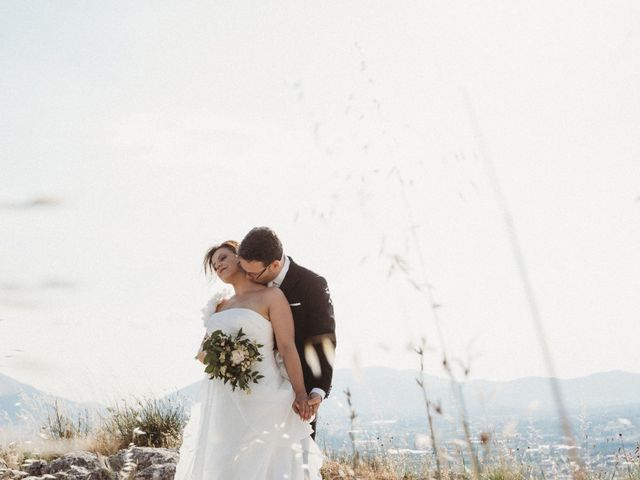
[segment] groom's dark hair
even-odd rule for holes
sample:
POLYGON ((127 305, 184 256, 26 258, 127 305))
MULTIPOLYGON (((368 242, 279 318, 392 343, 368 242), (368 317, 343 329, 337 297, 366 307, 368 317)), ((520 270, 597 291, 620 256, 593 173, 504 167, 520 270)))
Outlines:
POLYGON ((260 261, 266 266, 277 260, 281 260, 283 253, 283 248, 281 242, 273 230, 267 227, 255 227, 246 235, 240 244, 237 255, 247 261, 260 261))

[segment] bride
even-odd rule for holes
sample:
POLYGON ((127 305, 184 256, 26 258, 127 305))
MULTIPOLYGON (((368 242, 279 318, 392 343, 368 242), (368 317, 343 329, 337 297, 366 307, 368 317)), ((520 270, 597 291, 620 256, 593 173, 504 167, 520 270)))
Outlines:
MULTIPOLYGON (((239 265, 237 254, 238 242, 228 241, 209 249, 204 258, 205 273, 214 272, 224 282, 234 287, 235 295, 215 303, 213 312, 204 318, 207 335, 216 330, 235 335, 241 328, 248 337, 264 346, 259 349, 264 359, 253 367, 263 376, 257 384, 252 384, 250 394, 238 388, 234 391, 221 380, 205 377, 201 382, 199 394, 183 433, 183 442, 180 448, 180 458, 176 468, 175 480, 241 480, 320 479, 321 453, 317 445, 310 437, 312 431, 309 421, 311 416, 299 357, 295 347, 293 318, 288 302, 279 288, 270 288, 250 281, 239 265), (288 378, 281 374, 274 355, 275 345, 283 360, 288 378)), ((203 362, 202 346, 196 357, 203 362)))

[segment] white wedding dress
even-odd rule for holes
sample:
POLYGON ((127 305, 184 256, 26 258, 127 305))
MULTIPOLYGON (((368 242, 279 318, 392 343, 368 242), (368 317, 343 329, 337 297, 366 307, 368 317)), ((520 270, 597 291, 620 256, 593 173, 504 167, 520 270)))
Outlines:
POLYGON ((320 480, 320 468, 322 464, 322 453, 310 436, 312 430, 308 422, 303 422, 291 408, 295 396, 291 384, 281 373, 274 356, 274 343, 271 323, 257 312, 244 308, 231 308, 204 317, 207 334, 219 329, 229 334, 236 334, 240 328, 250 338, 264 345, 260 349, 264 359, 254 366, 264 377, 256 384, 251 384, 251 394, 238 389, 234 392, 229 385, 218 379, 210 379, 206 374, 201 383, 198 397, 191 410, 189 420, 183 432, 183 442, 179 450, 180 456, 176 469, 175 480, 320 480))

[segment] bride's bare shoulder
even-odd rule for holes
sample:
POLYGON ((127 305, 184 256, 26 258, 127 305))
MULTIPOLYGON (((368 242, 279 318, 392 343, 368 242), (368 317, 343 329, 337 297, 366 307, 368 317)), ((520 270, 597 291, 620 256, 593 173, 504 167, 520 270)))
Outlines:
POLYGON ((271 302, 286 302, 286 298, 284 294, 280 288, 273 286, 275 287, 269 287, 264 290, 263 295, 271 302))
POLYGON ((221 298, 217 303, 215 310, 217 312, 221 311, 229 302, 230 298, 221 298))

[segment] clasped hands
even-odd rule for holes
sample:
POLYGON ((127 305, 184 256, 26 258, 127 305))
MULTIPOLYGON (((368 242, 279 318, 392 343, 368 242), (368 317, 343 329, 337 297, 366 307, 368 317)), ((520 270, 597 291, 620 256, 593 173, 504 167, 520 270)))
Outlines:
POLYGON ((302 420, 307 421, 311 420, 317 414, 322 398, 319 394, 314 392, 308 395, 304 394, 296 395, 296 398, 293 403, 292 408, 298 414, 302 420))

